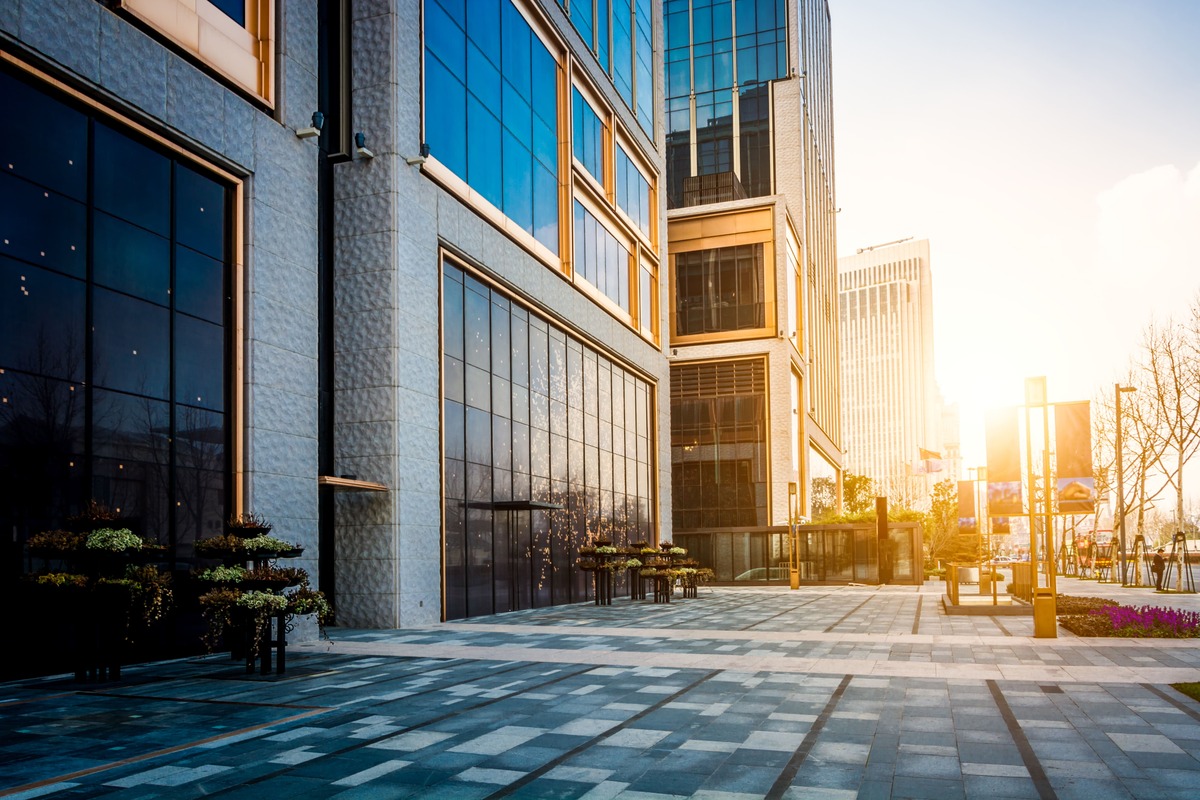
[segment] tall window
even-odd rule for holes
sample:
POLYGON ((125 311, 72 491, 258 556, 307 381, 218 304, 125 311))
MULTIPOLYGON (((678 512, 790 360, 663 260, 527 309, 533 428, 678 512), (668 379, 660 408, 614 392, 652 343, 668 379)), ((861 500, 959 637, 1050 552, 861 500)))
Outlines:
POLYGON ((681 253, 675 256, 676 335, 684 335, 756 329, 765 327, 763 244, 759 243, 681 253))
POLYGON ((618 145, 616 164, 616 195, 617 205, 637 226, 644 236, 649 238, 651 234, 651 217, 654 212, 650 183, 629 157, 623 148, 618 145))
POLYGON ((505 215, 556 254, 559 247, 557 93, 558 63, 510 0, 426 0, 425 7, 425 139, 433 156, 505 215))
POLYGON ((575 87, 572 91, 573 97, 573 150, 575 157, 595 180, 604 186, 605 178, 604 164, 605 146, 605 127, 603 121, 590 104, 575 87))
POLYGON ((653 398, 650 385, 617 363, 505 295, 491 289, 449 262, 443 269, 444 488, 446 618, 453 619, 578 601, 587 598, 588 576, 575 568, 579 547, 600 537, 620 543, 652 539, 654 514, 652 426, 653 398))
POLYGON ((765 362, 761 359, 743 360, 673 365, 671 369, 671 422, 673 517, 675 530, 767 525, 767 470, 765 362))
POLYGON ((692 175, 692 155, 695 150, 696 175, 735 171, 748 197, 771 194, 769 82, 787 75, 787 9, 782 0, 684 0, 667 0, 664 4, 666 54, 668 199, 671 208, 685 205, 683 181, 692 175), (695 118, 691 112, 694 94, 695 118))
POLYGON ((602 68, 611 78, 619 94, 637 118, 639 124, 648 136, 654 136, 654 76, 653 69, 652 0, 573 0, 569 4, 569 15, 573 25, 602 68))
POLYGON ((9 483, 0 498, 0 526, 26 534, 59 525, 92 498, 116 509, 140 531, 186 556, 195 537, 220 531, 230 470, 229 437, 231 189, 228 184, 98 116, 67 103, 11 74, 0 73, 0 93, 23 113, 0 117, 0 282, 4 287, 0 324, 0 468, 9 483))
POLYGON ((631 312, 630 301, 630 256, 628 248, 614 237, 579 200, 574 202, 574 262, 576 272, 626 312, 631 312))

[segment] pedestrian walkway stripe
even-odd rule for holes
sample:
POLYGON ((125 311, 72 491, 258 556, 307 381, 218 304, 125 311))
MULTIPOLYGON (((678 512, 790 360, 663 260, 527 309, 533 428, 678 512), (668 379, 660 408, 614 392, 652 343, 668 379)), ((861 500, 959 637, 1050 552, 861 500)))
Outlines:
POLYGON ((834 629, 864 606, 871 601, 872 597, 869 596, 867 599, 852 609, 831 625, 824 629, 823 633, 831 633, 834 629))
POLYGON ((800 608, 815 602, 820 598, 818 597, 796 605, 785 610, 754 623, 737 629, 740 631, 745 631, 763 624, 784 615, 791 613, 800 608))
POLYGON ((1057 800, 1057 795, 1050 784, 1048 779, 1029 742, 995 680, 988 680, 986 682, 1004 721, 1038 793, 1040 800, 1057 800))
POLYGON ((991 621, 1002 631, 1005 636, 1012 636, 1012 634, 1000 621, 996 616, 990 616, 991 621))
POLYGON ((1170 694, 1150 684, 1144 683, 1140 685, 1145 689, 1158 696, 1194 719, 1200 721, 1200 713, 1193 706, 1186 704, 1170 694))
POLYGON ((853 675, 844 675, 841 681, 818 717, 766 795, 766 800, 780 800, 791 785, 796 775, 811 751, 821 731, 832 714, 852 679, 853 675))
POLYGON ((641 719, 691 691, 716 675, 718 671, 711 671, 702 675, 694 681, 656 703, 635 714, 628 719, 579 745, 508 785, 487 796, 484 800, 491 800, 508 796, 526 786, 530 783, 571 758, 609 738, 641 719))

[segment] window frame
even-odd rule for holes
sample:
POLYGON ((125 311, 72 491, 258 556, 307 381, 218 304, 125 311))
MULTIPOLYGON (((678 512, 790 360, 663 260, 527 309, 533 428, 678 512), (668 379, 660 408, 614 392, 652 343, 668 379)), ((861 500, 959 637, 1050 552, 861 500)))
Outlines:
POLYGON ((271 110, 276 103, 276 0, 245 0, 246 23, 243 27, 207 0, 120 0, 119 9, 162 36, 185 53, 215 71, 241 91, 248 94, 271 110))
POLYGON ((245 300, 246 236, 245 174, 235 171, 234 167, 216 164, 131 117, 125 115, 63 81, 0 49, 0 62, 38 84, 61 95, 65 101, 77 104, 100 121, 123 133, 129 133, 149 141, 201 174, 210 175, 228 184, 231 228, 227 234, 230 261, 229 298, 229 322, 226 334, 230 339, 227 394, 229 405, 227 412, 229 435, 228 476, 230 495, 225 509, 231 514, 242 514, 247 494, 248 471, 246 460, 245 342, 247 305, 245 300))

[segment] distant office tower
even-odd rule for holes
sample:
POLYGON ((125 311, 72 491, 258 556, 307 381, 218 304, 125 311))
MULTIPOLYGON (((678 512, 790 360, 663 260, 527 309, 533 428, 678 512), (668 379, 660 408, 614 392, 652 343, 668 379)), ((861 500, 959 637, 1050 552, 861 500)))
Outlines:
POLYGON ((846 470, 874 479, 893 504, 924 508, 932 484, 952 475, 946 457, 958 454, 947 452, 942 433, 943 411, 934 371, 932 284, 928 240, 898 242, 862 250, 856 255, 839 259, 839 292, 843 415, 847 446, 846 470))
POLYGON ((835 304, 836 280, 830 42, 830 22, 826 0, 735 2, 671 0, 665 3, 666 111, 671 392, 672 515, 675 539, 720 570, 737 562, 752 549, 774 547, 763 528, 786 523, 791 509, 808 516, 838 508, 842 451, 835 304))

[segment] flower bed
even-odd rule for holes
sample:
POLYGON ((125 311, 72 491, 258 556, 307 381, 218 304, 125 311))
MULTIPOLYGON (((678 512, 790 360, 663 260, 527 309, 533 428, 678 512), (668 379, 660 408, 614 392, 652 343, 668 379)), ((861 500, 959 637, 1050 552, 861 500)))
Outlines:
POLYGON ((1059 622, 1064 628, 1080 636, 1148 638, 1200 638, 1200 613, 1146 605, 1139 607, 1112 604, 1089 610, 1085 613, 1059 615, 1059 622))

